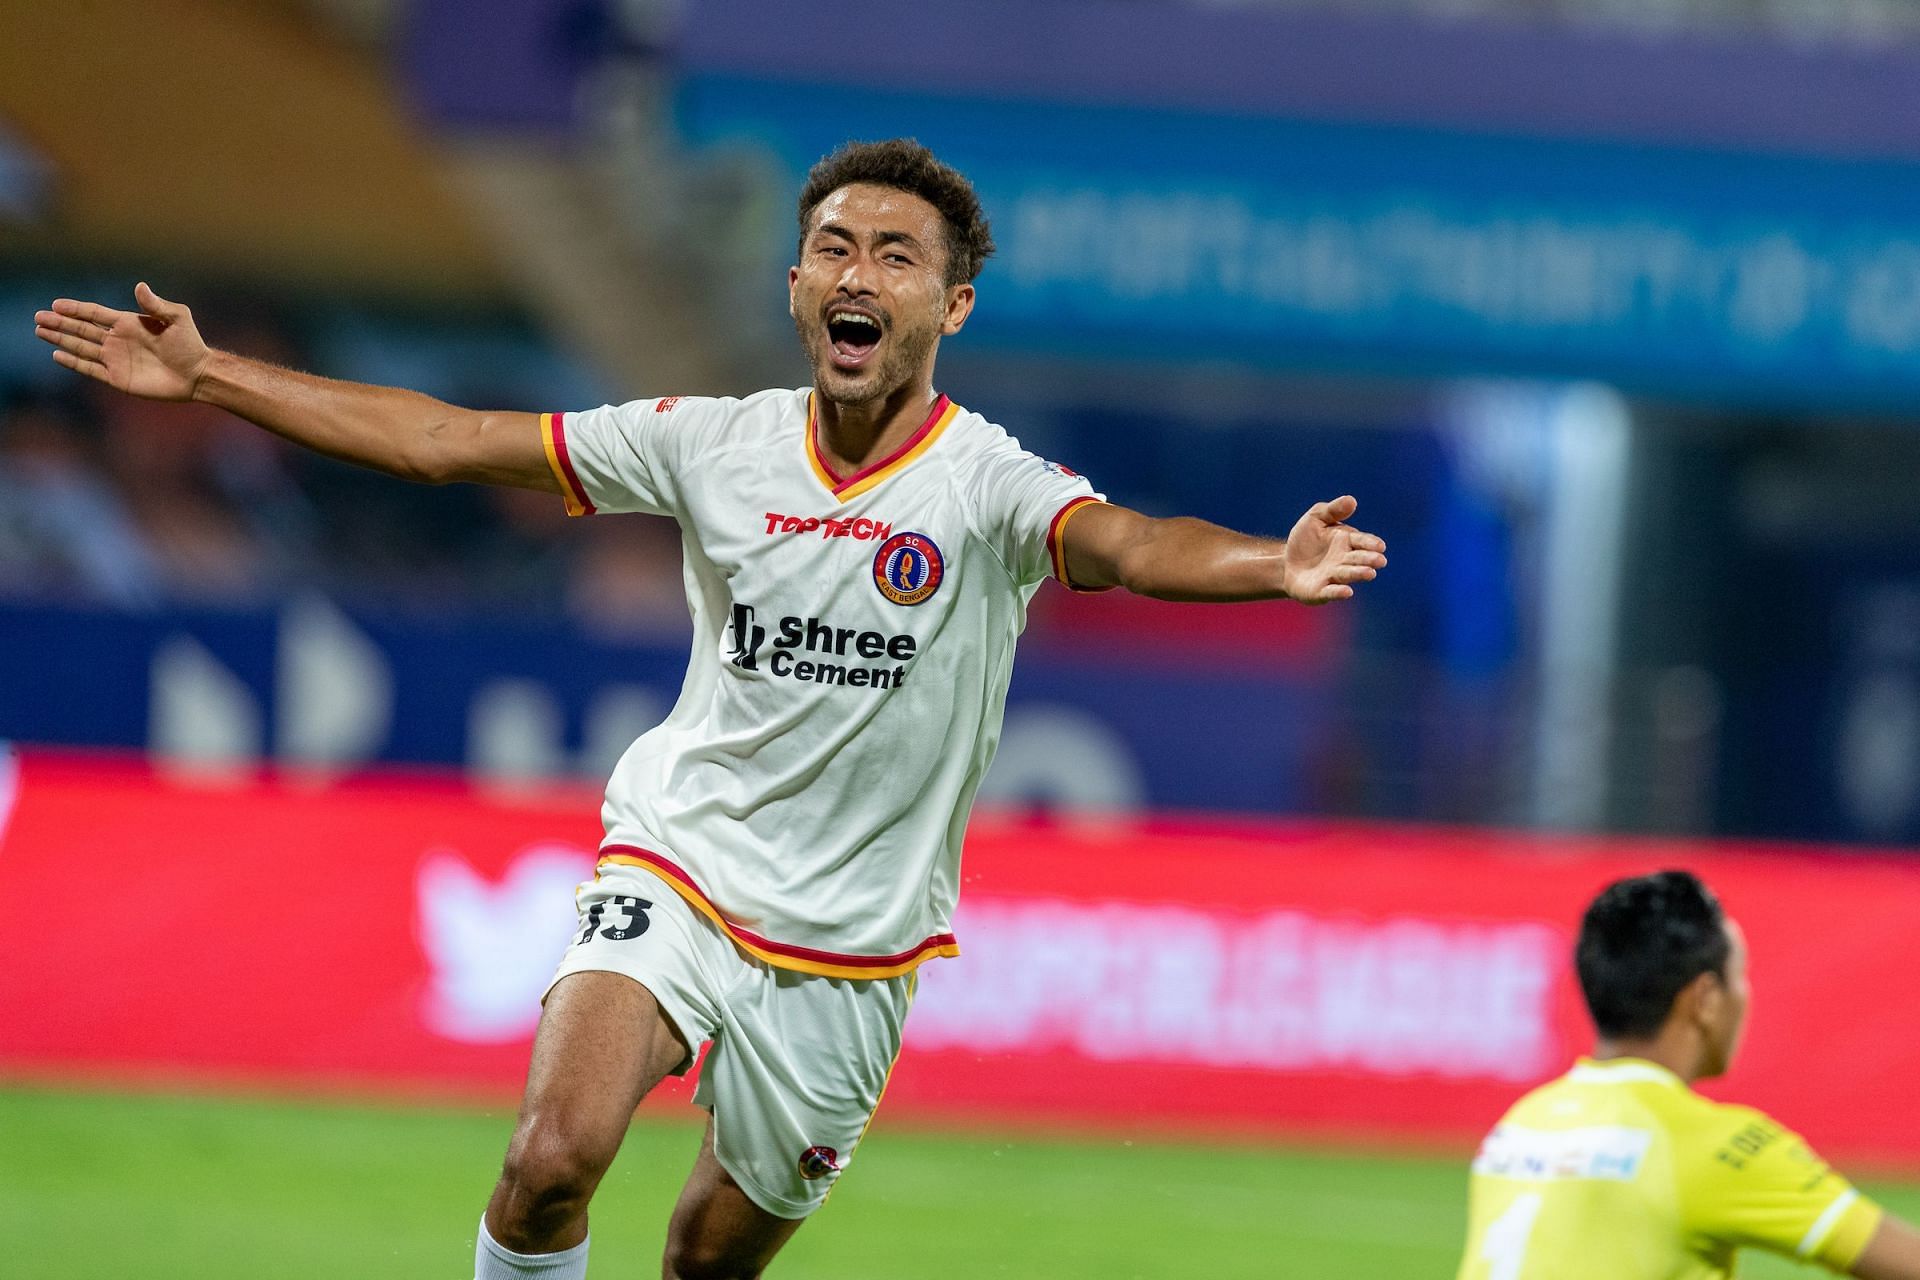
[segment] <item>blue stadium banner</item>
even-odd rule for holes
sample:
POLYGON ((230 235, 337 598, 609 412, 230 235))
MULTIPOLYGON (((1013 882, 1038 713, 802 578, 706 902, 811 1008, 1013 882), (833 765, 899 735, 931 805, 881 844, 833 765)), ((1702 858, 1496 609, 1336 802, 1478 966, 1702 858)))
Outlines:
MULTIPOLYGON (((969 333, 980 345, 1057 355, 1192 362, 1228 360, 1276 368, 1597 376, 1639 390, 1771 402, 1897 406, 1920 398, 1920 166, 1876 159, 1840 159, 1301 121, 1190 111, 990 99, 949 93, 860 90, 852 113, 844 88, 693 71, 679 82, 678 127, 695 147, 748 148, 771 159, 790 182, 847 136, 915 135, 976 180, 1001 244, 969 333)), ((792 254, 789 224, 767 251, 792 254)))
MULTIPOLYGON (((0 743, 144 749, 156 758, 216 772, 270 760, 338 773, 382 765, 450 765, 507 785, 566 778, 600 784, 633 738, 660 723, 677 698, 687 659, 685 639, 609 640, 558 622, 364 614, 309 595, 274 611, 167 610, 144 615, 26 604, 0 605, 0 651, 33 677, 0 682, 0 743)), ((1338 709, 1336 687, 1304 673, 1238 671, 1206 664, 1086 666, 1037 653, 1024 662, 1009 695, 998 760, 983 797, 988 804, 1118 814, 1176 807, 1248 812, 1297 810, 1314 780, 1313 755, 1338 709)))

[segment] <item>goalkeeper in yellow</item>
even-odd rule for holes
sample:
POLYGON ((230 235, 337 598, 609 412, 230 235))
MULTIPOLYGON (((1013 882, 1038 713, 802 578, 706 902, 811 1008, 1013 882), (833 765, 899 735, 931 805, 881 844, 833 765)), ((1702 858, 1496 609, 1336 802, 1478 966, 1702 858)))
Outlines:
POLYGON ((1733 1276, 1737 1249, 1754 1246, 1869 1280, 1920 1280, 1920 1234, 1857 1192, 1792 1133, 1754 1109, 1713 1102, 1691 1091, 1691 1082, 1725 1073, 1738 1047, 1749 1001, 1744 938, 1708 889, 1690 873, 1671 871, 1615 882, 1586 911, 1576 949, 1577 976, 1599 1036, 1593 1055, 1519 1101, 1485 1139, 1472 1167, 1468 1237, 1458 1280, 1706 1280, 1733 1276))

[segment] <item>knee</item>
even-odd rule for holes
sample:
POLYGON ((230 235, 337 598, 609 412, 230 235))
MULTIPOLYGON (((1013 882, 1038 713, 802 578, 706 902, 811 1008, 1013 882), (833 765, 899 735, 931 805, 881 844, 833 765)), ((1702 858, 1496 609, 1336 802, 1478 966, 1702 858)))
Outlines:
POLYGON ((743 1259, 724 1241, 691 1239, 672 1235, 668 1241, 663 1268, 663 1280, 752 1280, 760 1274, 761 1269, 755 1262, 743 1259))
POLYGON ((501 1182, 507 1214, 513 1225, 539 1236, 550 1218, 567 1217, 583 1208, 612 1158, 612 1152, 602 1152, 597 1145, 555 1125, 537 1120, 522 1124, 513 1135, 503 1167, 501 1182))

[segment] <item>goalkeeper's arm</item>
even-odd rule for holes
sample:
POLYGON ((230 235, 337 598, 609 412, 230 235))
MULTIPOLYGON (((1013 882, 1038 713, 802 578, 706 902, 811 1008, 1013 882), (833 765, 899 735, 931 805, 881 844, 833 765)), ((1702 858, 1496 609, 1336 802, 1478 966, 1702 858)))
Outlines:
POLYGON ((1863 1280, 1920 1280, 1920 1230, 1889 1214, 1884 1217, 1851 1269, 1851 1274, 1863 1280))

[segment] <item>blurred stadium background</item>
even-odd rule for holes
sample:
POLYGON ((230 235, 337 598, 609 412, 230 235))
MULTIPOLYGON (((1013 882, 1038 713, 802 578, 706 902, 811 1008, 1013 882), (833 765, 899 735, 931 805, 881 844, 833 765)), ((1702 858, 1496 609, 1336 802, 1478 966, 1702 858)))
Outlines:
MULTIPOLYGON (((1352 491, 1394 565, 1354 608, 1190 607, 1046 591, 1036 607, 968 864, 962 959, 931 970, 874 1145, 777 1269, 785 1274, 1446 1276, 1459 1246, 1467 1151, 1509 1099, 1584 1047, 1564 954, 1579 905, 1613 875, 1681 863, 1716 882, 1754 940, 1759 1021, 1723 1093, 1770 1108, 1911 1215, 1920 1204, 1913 925, 1920 909, 1920 9, 1905 0, 975 0, 920 7, 739 0, 78 0, 0 5, 0 727, 17 747, 0 770, 0 1240, 18 1276, 326 1274, 466 1274, 473 1224, 505 1141, 535 1007, 596 835, 595 789, 620 749, 672 704, 687 636, 674 531, 645 519, 571 522, 543 495, 409 487, 304 455, 222 414, 119 400, 58 370, 32 336, 31 311, 62 294, 125 304, 137 278, 190 305, 213 343, 334 376, 406 385, 470 405, 540 410, 805 382, 780 297, 799 175, 842 139, 914 134, 976 179, 1001 242, 969 331, 942 351, 941 386, 1131 506, 1278 533, 1309 500, 1352 491)), ((596 1209, 598 1271, 648 1273, 694 1134, 680 1093, 651 1106, 596 1209)))

